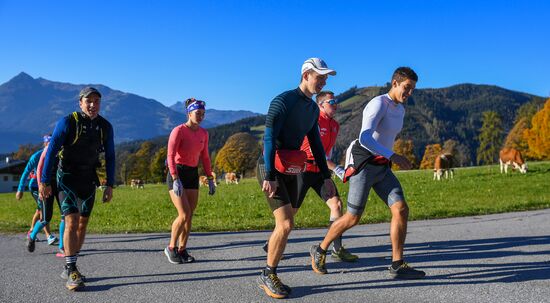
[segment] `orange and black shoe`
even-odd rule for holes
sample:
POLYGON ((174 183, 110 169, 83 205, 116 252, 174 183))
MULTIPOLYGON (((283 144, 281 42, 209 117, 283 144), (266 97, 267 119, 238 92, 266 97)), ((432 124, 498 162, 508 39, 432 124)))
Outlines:
POLYGON ((262 271, 258 280, 259 282, 259 287, 263 289, 266 293, 270 297, 278 299, 282 299, 288 297, 290 288, 282 283, 277 275, 272 273, 267 275, 262 271))
POLYGON ((68 274, 68 278, 66 283, 66 287, 71 291, 75 291, 85 286, 83 281, 82 280, 82 276, 79 271, 75 268, 75 269, 69 272, 68 274))
POLYGON ((315 273, 321 274, 325 274, 328 272, 325 267, 326 257, 326 251, 322 252, 322 251, 319 247, 319 245, 314 245, 310 247, 311 264, 312 268, 315 273))

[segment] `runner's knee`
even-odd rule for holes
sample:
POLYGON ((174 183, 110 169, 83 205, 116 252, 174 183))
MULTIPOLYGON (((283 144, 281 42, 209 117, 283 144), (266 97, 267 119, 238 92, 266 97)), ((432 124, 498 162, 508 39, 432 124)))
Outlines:
POLYGON ((394 203, 391 207, 392 211, 392 216, 393 216, 399 219, 408 219, 409 212, 409 208, 407 204, 403 202, 396 202, 398 203, 394 203))
POLYGON ((340 212, 342 208, 342 203, 340 199, 336 199, 332 200, 329 200, 329 201, 328 205, 332 213, 333 212, 340 212))
POLYGON ((292 219, 287 219, 277 223, 275 228, 285 234, 290 234, 290 233, 294 226, 294 220, 292 219))

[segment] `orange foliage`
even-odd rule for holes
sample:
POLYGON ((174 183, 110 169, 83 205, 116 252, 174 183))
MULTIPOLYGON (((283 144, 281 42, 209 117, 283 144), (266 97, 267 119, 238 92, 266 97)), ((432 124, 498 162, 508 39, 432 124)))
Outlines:
POLYGON ((545 160, 550 159, 550 99, 548 99, 542 109, 533 116, 531 123, 531 128, 524 131, 524 135, 529 147, 528 156, 536 159, 545 160))
POLYGON ((434 166, 434 162, 436 157, 441 153, 442 149, 441 145, 439 144, 434 144, 430 145, 427 145, 424 154, 423 158, 420 165, 420 169, 432 169, 434 166))

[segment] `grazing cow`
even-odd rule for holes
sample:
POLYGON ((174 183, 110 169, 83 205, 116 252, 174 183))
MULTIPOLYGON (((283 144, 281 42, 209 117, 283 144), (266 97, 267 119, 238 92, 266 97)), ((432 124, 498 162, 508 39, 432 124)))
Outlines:
POLYGON ((131 182, 131 188, 134 189, 143 189, 144 187, 144 181, 141 179, 132 179, 131 182))
POLYGON ((238 184, 238 179, 237 174, 233 172, 230 172, 225 174, 225 180, 226 184, 238 184))
POLYGON ((445 174, 445 178, 448 179, 450 174, 450 176, 451 180, 454 176, 454 159, 453 155, 449 154, 442 154, 438 156, 437 156, 435 160, 434 167, 434 175, 433 179, 436 180, 440 180, 443 175, 443 173, 445 174))
POLYGON ((527 165, 523 159, 521 153, 517 150, 513 148, 504 148, 500 151, 499 155, 500 169, 501 173, 508 174, 508 165, 512 165, 512 169, 518 169, 522 173, 527 173, 527 165))
MULTIPOLYGON (((199 185, 202 186, 208 186, 208 180, 207 176, 200 176, 199 179, 199 185)), ((216 176, 215 172, 212 172, 213 179, 214 181, 214 185, 217 186, 216 177, 216 176)))
POLYGON ((200 176, 199 179, 199 185, 202 186, 208 186, 208 180, 207 176, 200 176))

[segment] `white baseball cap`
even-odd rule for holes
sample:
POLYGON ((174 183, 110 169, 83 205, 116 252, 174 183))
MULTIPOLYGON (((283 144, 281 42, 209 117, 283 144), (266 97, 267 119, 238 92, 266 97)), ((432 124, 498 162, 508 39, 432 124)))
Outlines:
POLYGON ((322 59, 318 58, 309 58, 304 62, 302 66, 301 71, 302 74, 307 71, 309 70, 313 70, 319 74, 323 75, 328 74, 333 76, 336 75, 336 71, 329 69, 327 65, 322 59))

